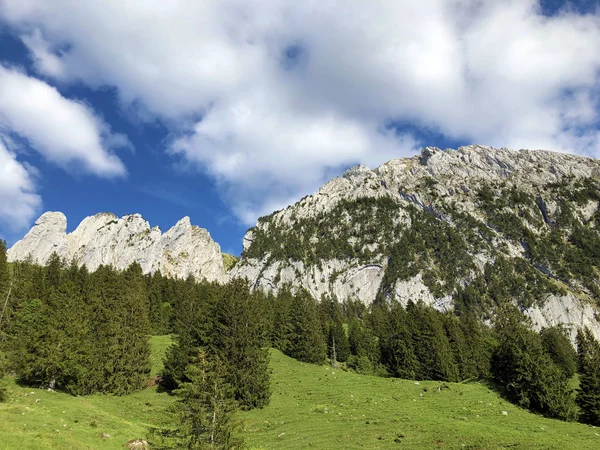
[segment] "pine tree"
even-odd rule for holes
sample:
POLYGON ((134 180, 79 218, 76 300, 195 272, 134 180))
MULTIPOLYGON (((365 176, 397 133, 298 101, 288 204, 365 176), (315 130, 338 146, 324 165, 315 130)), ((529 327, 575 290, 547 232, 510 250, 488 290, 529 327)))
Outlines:
POLYGON ((323 330, 327 340, 328 356, 331 361, 332 365, 337 365, 338 362, 345 362, 350 354, 350 350, 349 346, 348 337, 344 328, 343 319, 343 313, 342 308, 336 297, 323 296, 318 306, 320 313, 323 330))
POLYGON ((410 334, 412 338, 415 356, 418 362, 416 373, 416 378, 449 381, 458 381, 458 370, 450 344, 444 330, 440 313, 420 303, 416 305, 410 301, 407 306, 407 310, 410 334))
POLYGON ((553 362, 549 355, 545 353, 539 335, 527 327, 520 312, 510 305, 506 305, 499 313, 494 327, 496 332, 499 344, 492 357, 492 372, 496 381, 506 388, 509 395, 520 405, 550 417, 566 420, 572 420, 576 418, 576 409, 572 390, 569 386, 569 380, 553 362))
POLYGON ((563 372, 567 378, 572 378, 577 370, 577 353, 570 341, 564 329, 560 327, 556 326, 541 330, 540 335, 545 351, 548 353, 554 362, 563 372))
POLYGON ((359 373, 369 375, 373 375, 377 373, 381 364, 380 360, 381 358, 379 340, 367 326, 362 323, 357 317, 353 317, 350 321, 348 327, 348 338, 351 355, 348 359, 347 366, 359 373))
POLYGON ((576 399, 581 412, 580 420, 585 423, 596 425, 600 425, 600 343, 595 339, 588 327, 578 330, 577 337, 577 349, 580 378, 580 384, 576 399))
POLYGON ((293 294, 288 286, 283 286, 279 291, 276 297, 273 298, 273 323, 271 340, 274 347, 286 354, 291 353, 291 345, 293 329, 292 317, 292 312, 293 294))
POLYGON ((270 375, 268 367, 269 357, 266 349, 261 348, 262 338, 259 312, 255 308, 249 286, 246 280, 234 279, 223 287, 222 295, 216 306, 214 314, 214 329, 211 347, 228 368, 228 381, 231 385, 234 392, 234 396, 242 409, 250 409, 265 406, 270 400, 270 375))
POLYGON ((472 314, 462 314, 459 319, 460 325, 465 341, 465 353, 460 370, 462 379, 477 378, 486 378, 490 376, 490 363, 494 342, 491 336, 489 329, 485 326, 472 314))
POLYGON ((175 306, 172 321, 172 326, 175 336, 175 343, 168 349, 161 380, 161 386, 169 391, 177 388, 181 382, 188 381, 185 376, 185 370, 195 356, 197 347, 208 348, 213 343, 215 308, 220 301, 223 287, 210 283, 196 283, 192 276, 186 280, 176 282, 170 295, 175 306))
POLYGON ((91 334, 94 338, 94 347, 92 355, 97 370, 89 375, 94 378, 95 389, 104 392, 108 392, 119 395, 130 393, 145 387, 150 370, 149 356, 150 352, 148 340, 149 329, 147 297, 139 265, 135 264, 123 273, 119 273, 108 267, 100 266, 92 276, 90 300, 90 313, 91 334))
POLYGON ((290 338, 290 347, 289 356, 304 362, 316 364, 324 364, 327 353, 327 346, 319 318, 316 300, 304 289, 300 289, 293 297, 291 310, 292 314, 292 323, 293 331, 290 338))
POLYGON ((153 437, 152 448, 161 449, 187 449, 191 450, 202 449, 215 449, 230 450, 243 448, 244 444, 239 434, 240 425, 234 419, 233 415, 236 409, 233 389, 227 381, 227 366, 216 356, 210 358, 201 350, 196 361, 188 366, 185 372, 186 377, 189 381, 182 383, 180 388, 174 391, 178 398, 170 410, 178 425, 176 429, 152 429, 153 437))
POLYGON ((407 313, 399 302, 392 300, 387 316, 387 324, 380 327, 380 334, 381 360, 391 374, 396 377, 409 379, 413 379, 418 375, 419 365, 414 351, 413 340, 410 332, 407 313))

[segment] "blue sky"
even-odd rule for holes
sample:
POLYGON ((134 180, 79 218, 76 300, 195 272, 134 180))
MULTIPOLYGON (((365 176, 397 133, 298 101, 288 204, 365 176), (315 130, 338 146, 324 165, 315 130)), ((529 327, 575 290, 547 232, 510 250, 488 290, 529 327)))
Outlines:
POLYGON ((61 0, 0 1, 0 236, 11 243, 22 236, 41 213, 52 209, 65 212, 71 231, 86 216, 107 210, 119 215, 137 212, 164 231, 187 214, 196 225, 207 228, 225 252, 240 253, 243 233, 259 217, 315 191, 323 183, 359 162, 375 167, 392 158, 414 155, 422 146, 454 147, 470 143, 519 148, 541 148, 597 156, 600 142, 599 124, 600 18, 597 2, 441 0, 405 1, 258 2, 250 7, 245 1, 88 0, 84 2, 61 0))

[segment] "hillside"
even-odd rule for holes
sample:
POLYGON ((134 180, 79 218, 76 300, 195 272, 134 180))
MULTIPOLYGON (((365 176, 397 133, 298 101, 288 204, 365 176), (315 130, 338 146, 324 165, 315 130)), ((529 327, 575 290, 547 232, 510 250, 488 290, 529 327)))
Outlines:
POLYGON ((496 306, 506 301, 515 302, 531 317, 537 328, 563 323, 573 328, 588 325, 599 337, 600 326, 595 317, 598 311, 600 254, 599 213, 600 160, 544 151, 517 151, 470 145, 453 151, 425 148, 419 156, 391 161, 373 170, 360 165, 326 184, 316 193, 283 210, 262 218, 245 236, 243 256, 231 273, 233 277, 247 277, 255 286, 277 291, 284 283, 306 288, 319 300, 324 293, 341 299, 356 298, 368 304, 380 295, 406 302, 420 300, 440 310, 467 308, 478 311, 483 319, 489 318, 496 306))
MULTIPOLYGON (((595 449, 600 445, 598 428, 542 418, 510 404, 479 383, 460 384, 433 382, 415 382, 406 380, 370 377, 334 370, 329 367, 300 363, 274 350, 271 354, 272 384, 273 393, 270 404, 262 409, 241 413, 240 417, 244 422, 244 435, 251 449, 277 448, 281 449, 314 448, 324 449, 351 448, 411 449, 442 448, 500 449, 505 448, 540 449, 595 449)), ((20 387, 10 382, 11 401, 0 405, 0 449, 122 449, 126 441, 146 436, 146 427, 166 421, 164 410, 172 400, 167 394, 159 393, 153 388, 122 397, 99 395, 79 397, 38 389, 20 387), (103 432, 110 434, 108 439, 100 438, 103 432)), ((158 372, 160 359, 168 340, 164 337, 154 337, 152 341, 155 361, 153 373, 158 372)))

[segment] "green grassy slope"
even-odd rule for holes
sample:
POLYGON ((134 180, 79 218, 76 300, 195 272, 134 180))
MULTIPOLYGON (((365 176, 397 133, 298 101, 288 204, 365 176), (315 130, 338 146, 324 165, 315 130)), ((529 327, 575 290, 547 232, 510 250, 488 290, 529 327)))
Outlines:
POLYGON ((273 370, 271 403, 266 409, 244 413, 246 440, 255 448, 299 449, 304 448, 329 449, 352 448, 411 449, 445 448, 454 449, 600 449, 600 429, 580 424, 555 421, 532 414, 499 398, 497 394, 478 383, 460 384, 433 382, 419 382, 363 376, 297 362, 276 351, 272 351, 272 364, 273 370))
MULTIPOLYGON (((164 411, 172 400, 166 393, 157 393, 154 387, 134 394, 122 397, 103 395, 95 395, 83 397, 75 397, 60 393, 36 389, 19 387, 11 380, 9 386, 11 399, 6 403, 0 403, 0 449, 97 449, 124 449, 123 445, 130 440, 145 437, 149 426, 160 424, 164 417, 164 411), (102 433, 108 433, 111 437, 107 439, 102 439, 102 433)), ((153 351, 152 364, 152 373, 156 374, 161 368, 163 355, 170 341, 169 336, 151 337, 153 351)))
MULTIPOLYGON (((241 413, 247 442, 253 449, 338 449, 342 448, 385 449, 426 449, 430 448, 463 449, 600 449, 600 429, 583 425, 546 419, 511 405, 480 384, 459 384, 432 382, 419 382, 362 376, 298 362, 273 349, 271 356, 273 394, 270 405, 264 409, 241 413)), ((74 397, 59 393, 20 387, 10 381, 10 402, 0 405, 0 449, 121 449, 128 440, 144 437, 149 426, 166 421, 164 411, 173 398, 152 388, 124 397, 97 395, 86 397, 74 397), (100 438, 103 431, 112 435, 108 440, 100 438)), ((170 341, 168 337, 153 337, 153 375, 159 371, 164 353, 170 341)))

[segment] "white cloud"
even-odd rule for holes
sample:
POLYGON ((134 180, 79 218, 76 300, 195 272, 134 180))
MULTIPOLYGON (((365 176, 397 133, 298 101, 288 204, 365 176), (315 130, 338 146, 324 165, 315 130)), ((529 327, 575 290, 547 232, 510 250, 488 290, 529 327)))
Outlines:
POLYGON ((0 224, 4 229, 13 230, 14 232, 21 231, 27 227, 39 211, 41 204, 41 199, 35 192, 35 183, 31 171, 17 160, 15 154, 7 149, 1 139, 0 142, 0 224))
POLYGON ((546 148, 599 156, 599 124, 600 14, 579 15, 569 9, 554 17, 544 17, 536 0, 423 0, 407 2, 380 0, 299 1, 183 0, 168 2, 161 0, 111 0, 76 2, 65 0, 4 0, 0 5, 0 15, 17 30, 32 53, 39 72, 64 82, 80 80, 93 86, 116 86, 122 101, 142 109, 146 117, 164 119, 175 136, 169 151, 197 165, 217 179, 237 215, 250 222, 255 215, 314 189, 336 168, 362 161, 372 165, 414 151, 416 141, 409 135, 393 136, 380 131, 390 120, 431 128, 453 139, 517 148, 546 148), (293 59, 285 61, 285 51, 291 47, 293 59))
POLYGON ((32 54, 35 66, 38 71, 54 78, 61 79, 64 75, 64 69, 60 57, 55 53, 51 49, 48 42, 44 40, 39 29, 35 29, 32 33, 21 36, 22 41, 32 54))
POLYGON ((124 139, 112 135, 107 125, 97 118, 89 107, 76 101, 65 98, 54 88, 42 81, 28 76, 14 69, 0 66, 0 128, 6 133, 15 133, 27 139, 33 148, 38 151, 48 160, 62 167, 69 169, 74 166, 99 176, 122 176, 127 172, 120 159, 105 148, 105 142, 124 139))

